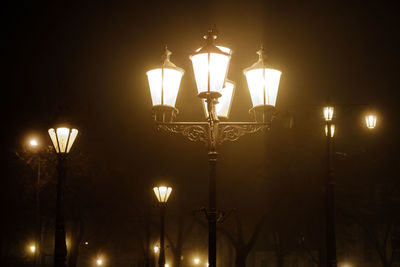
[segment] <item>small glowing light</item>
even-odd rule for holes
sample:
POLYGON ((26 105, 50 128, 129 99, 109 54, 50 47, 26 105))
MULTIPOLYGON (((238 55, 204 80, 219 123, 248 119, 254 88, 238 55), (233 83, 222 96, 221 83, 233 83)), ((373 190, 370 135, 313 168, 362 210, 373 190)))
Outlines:
POLYGON ((323 111, 324 117, 326 121, 331 121, 333 117, 334 111, 334 107, 330 106, 326 106, 328 107, 324 107, 323 111))
POLYGON ((38 143, 36 139, 31 139, 29 142, 30 146, 34 147, 38 146, 38 143))
POLYGON ((36 246, 35 245, 31 245, 29 248, 30 252, 35 253, 36 249, 36 246))
POLYGON ((159 249, 160 248, 156 245, 155 244, 154 248, 153 248, 155 253, 158 253, 159 249))
POLYGON ((89 243, 87 241, 83 244, 88 245, 89 243))
POLYGON ((195 258, 194 261, 195 264, 199 264, 200 263, 200 259, 199 258, 195 258))
POLYGON ((98 264, 96 265, 102 265, 103 264, 103 260, 101 259, 97 259, 96 263, 98 264))
POLYGON ((371 114, 370 114, 365 117, 365 119, 367 128, 372 129, 374 129, 376 125, 376 119, 377 119, 375 115, 371 114))
POLYGON ((165 267, 169 267, 169 264, 165 264, 165 267))
POLYGON ((206 266, 208 267, 209 265, 209 263, 206 263, 206 266))
POLYGON ((165 203, 167 202, 170 195, 172 191, 172 187, 160 186, 158 187, 154 187, 153 190, 157 198, 160 203, 165 203))

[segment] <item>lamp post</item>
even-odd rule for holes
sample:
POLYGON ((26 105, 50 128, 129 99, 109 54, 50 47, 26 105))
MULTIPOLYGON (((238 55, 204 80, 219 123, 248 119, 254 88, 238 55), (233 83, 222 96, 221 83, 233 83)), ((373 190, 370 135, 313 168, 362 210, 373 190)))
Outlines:
POLYGON ((55 238, 54 263, 54 267, 66 267, 66 258, 67 252, 66 239, 64 215, 64 194, 66 174, 66 163, 67 157, 74 142, 76 138, 78 133, 77 129, 72 129, 65 127, 60 127, 55 129, 53 128, 49 129, 48 131, 56 153, 57 155, 57 167, 58 175, 57 186, 56 209, 55 238))
POLYGON ((332 139, 334 135, 335 126, 333 123, 334 107, 328 104, 328 106, 324 107, 323 112, 326 124, 325 126, 326 142, 326 158, 327 168, 325 185, 326 187, 326 198, 325 202, 326 208, 326 253, 327 267, 336 267, 337 262, 336 259, 336 245, 335 222, 335 210, 334 181, 332 163, 332 154, 331 149, 332 143, 332 139))
POLYGON ((205 37, 205 45, 197 50, 190 58, 192 62, 199 99, 204 103, 206 116, 206 120, 202 122, 173 122, 178 113, 175 104, 181 79, 184 73, 182 69, 175 66, 170 60, 171 53, 166 47, 162 59, 162 65, 147 72, 149 84, 153 105, 153 117, 157 124, 157 128, 174 133, 179 133, 191 140, 203 142, 208 150, 209 172, 209 206, 206 212, 209 228, 209 242, 208 261, 211 267, 216 267, 216 233, 217 213, 216 190, 216 167, 218 155, 217 147, 226 141, 235 141, 243 135, 256 132, 263 129, 269 129, 273 118, 276 114, 275 106, 281 72, 277 70, 270 68, 266 62, 263 49, 258 51, 259 60, 249 68, 244 70, 250 92, 253 108, 249 110, 254 122, 230 122, 220 121, 219 117, 228 117, 234 90, 234 83, 231 83, 226 79, 232 52, 229 48, 214 45, 214 41, 217 37, 211 29, 205 37))
POLYGON ((154 187, 153 190, 155 194, 160 205, 160 237, 159 258, 159 267, 165 267, 165 253, 164 238, 165 216, 165 210, 168 199, 172 191, 172 187, 160 186, 158 187, 154 187))
POLYGON ((39 151, 39 143, 37 139, 33 138, 29 140, 29 147, 32 152, 37 153, 37 172, 35 184, 34 188, 35 192, 35 244, 34 248, 36 248, 32 251, 34 254, 34 266, 38 266, 39 264, 39 259, 38 255, 39 251, 38 248, 41 249, 40 242, 41 244, 40 239, 41 229, 39 211, 40 213, 40 195, 39 190, 41 171, 41 159, 39 151))
MULTIPOLYGON (((335 184, 333 166, 333 157, 332 146, 334 134, 335 134, 334 113, 335 108, 332 105, 331 106, 328 99, 328 104, 323 109, 323 113, 325 121, 326 149, 326 182, 325 180, 326 192, 325 206, 326 208, 326 267, 337 267, 336 250, 336 244, 335 221, 335 184)), ((365 117, 366 125, 368 129, 374 129, 376 125, 376 115, 370 111, 365 117)))

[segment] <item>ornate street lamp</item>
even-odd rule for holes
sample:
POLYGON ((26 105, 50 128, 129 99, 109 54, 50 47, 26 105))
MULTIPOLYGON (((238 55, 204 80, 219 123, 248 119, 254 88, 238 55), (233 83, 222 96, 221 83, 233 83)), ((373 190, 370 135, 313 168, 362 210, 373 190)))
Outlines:
POLYGON ((332 106, 327 106, 323 108, 323 113, 325 120, 325 121, 329 122, 327 121, 332 121, 334 112, 334 107, 332 106))
POLYGON ((165 267, 165 254, 164 239, 165 217, 165 212, 166 204, 170 195, 172 191, 172 187, 160 186, 158 187, 154 187, 153 190, 160 205, 160 242, 159 253, 160 251, 159 258, 159 267, 165 267))
MULTIPOLYGON (((260 130, 269 128, 276 112, 275 107, 281 72, 266 66, 262 51, 258 53, 260 57, 256 64, 244 71, 248 84, 254 107, 249 111, 253 116, 254 122, 230 122, 220 121, 219 117, 228 117, 234 93, 234 84, 226 80, 232 51, 228 48, 213 44, 217 37, 211 29, 205 37, 205 45, 197 50, 190 58, 192 62, 199 98, 204 103, 206 114, 206 121, 200 122, 173 122, 179 111, 175 108, 158 108, 159 102, 154 101, 160 95, 153 84, 160 84, 160 78, 148 74, 149 84, 153 102, 153 114, 158 128, 169 132, 182 134, 192 141, 202 141, 208 149, 209 166, 209 207, 206 211, 209 227, 209 263, 211 267, 216 267, 216 228, 217 218, 216 193, 216 165, 218 156, 217 147, 226 141, 235 141, 245 134, 254 133, 260 130)), ((180 76, 179 81, 175 83, 175 88, 179 88, 180 76)), ((180 69, 180 73, 184 72, 180 69)))
POLYGON ((365 116, 366 125, 368 129, 374 129, 376 126, 376 121, 377 119, 376 115, 372 114, 368 114, 370 115, 365 116))
POLYGON ((72 146, 78 134, 78 130, 73 128, 71 129, 67 127, 60 127, 56 129, 52 128, 48 130, 50 137, 57 155, 57 167, 58 173, 57 188, 56 211, 55 240, 54 265, 56 267, 66 267, 66 262, 67 250, 66 239, 64 215, 64 194, 66 174, 66 160, 72 146))

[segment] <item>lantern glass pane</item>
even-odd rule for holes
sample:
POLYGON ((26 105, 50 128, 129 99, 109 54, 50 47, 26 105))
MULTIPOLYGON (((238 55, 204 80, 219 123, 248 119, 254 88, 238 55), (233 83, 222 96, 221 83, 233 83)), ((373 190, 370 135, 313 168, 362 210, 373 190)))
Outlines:
POLYGON ((172 191, 172 189, 171 187, 161 186, 159 187, 154 187, 153 190, 156 196, 158 201, 161 203, 165 203, 167 202, 170 195, 172 191))
MULTIPOLYGON (((334 137, 335 131, 335 125, 333 124, 330 125, 331 137, 334 137)), ((325 125, 325 135, 328 136, 328 125, 325 125)))
POLYGON ((159 69, 154 69, 147 72, 149 84, 153 105, 164 105, 175 106, 181 80, 183 73, 177 70, 168 68, 157 68, 159 69))
MULTIPOLYGON (((230 56, 224 54, 212 53, 200 53, 202 54, 197 54, 191 57, 192 62, 193 66, 198 93, 207 92, 208 90, 208 75, 210 75, 210 92, 220 92, 224 84, 230 60, 230 56)), ((230 49, 222 47, 219 47, 221 51, 225 52, 230 53, 230 49)))
POLYGON ((376 124, 376 116, 374 115, 368 115, 365 117, 366 123, 367 128, 371 129, 375 128, 376 124))
POLYGON ((57 142, 56 134, 54 129, 52 128, 48 130, 48 132, 54 147, 56 151, 56 153, 59 153, 59 150, 57 142))
POLYGON ((60 149, 60 153, 65 153, 66 151, 68 139, 70 132, 71 131, 67 128, 61 127, 63 128, 57 128, 56 131, 57 136, 58 140, 59 147, 60 149))
POLYGON ((281 72, 277 70, 268 68, 258 68, 256 69, 248 70, 245 74, 249 89, 253 105, 253 106, 264 105, 268 105, 275 106, 279 87, 281 72))
POLYGON ((75 140, 78 133, 78 130, 76 129, 72 129, 71 132, 68 143, 68 147, 67 148, 66 153, 70 153, 69 152, 75 140))
POLYGON ((334 107, 328 106, 326 107, 324 107, 323 111, 325 120, 327 121, 331 121, 333 117, 334 111, 334 107))

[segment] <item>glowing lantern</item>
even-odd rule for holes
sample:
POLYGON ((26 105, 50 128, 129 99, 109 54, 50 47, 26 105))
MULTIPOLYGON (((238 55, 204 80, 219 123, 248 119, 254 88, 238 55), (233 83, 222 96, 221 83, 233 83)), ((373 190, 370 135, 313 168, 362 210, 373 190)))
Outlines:
POLYGON ((221 93, 225 80, 227 74, 231 56, 231 50, 228 48, 214 45, 214 40, 218 37, 212 32, 214 31, 209 31, 207 35, 203 37, 206 39, 206 45, 196 51, 190 58, 192 61, 195 77, 198 92, 200 96, 209 93, 221 93))
POLYGON ((376 116, 376 115, 370 114, 371 115, 367 115, 365 118, 367 128, 371 129, 375 128, 376 124, 377 117, 376 116))
MULTIPOLYGON (((330 136, 333 137, 334 137, 335 130, 335 126, 334 124, 330 124, 330 136)), ((328 136, 328 125, 325 125, 325 135, 328 136)))
MULTIPOLYGON (((218 98, 218 102, 215 107, 216 111, 216 115, 219 117, 223 117, 228 118, 229 116, 232 101, 234 93, 235 86, 234 82, 227 80, 226 79, 225 85, 221 91, 222 97, 218 98)), ((206 100, 204 98, 203 101, 203 106, 205 111, 206 117, 208 117, 208 113, 206 100)))
POLYGON ((157 198, 157 200, 161 203, 165 203, 167 202, 170 195, 172 191, 172 187, 160 186, 158 187, 154 187, 153 190, 157 198))
POLYGON ((52 128, 48 130, 48 132, 52 141, 52 142, 57 154, 62 154, 69 153, 70 150, 76 138, 78 133, 78 129, 72 129, 64 127, 59 127, 61 128, 54 129, 52 128))
POLYGON ((327 106, 323 108, 323 112, 325 120, 327 121, 331 121, 333 117, 334 111, 334 107, 330 106, 327 106))
POLYGON ((281 73, 280 71, 267 67, 265 60, 264 51, 262 47, 257 53, 259 57, 258 61, 250 67, 243 71, 247 81, 252 101, 253 107, 262 106, 268 106, 275 107, 278 92, 281 73))
POLYGON ((181 79, 184 73, 184 70, 178 67, 170 61, 171 52, 165 47, 164 53, 162 57, 163 58, 163 62, 161 66, 151 70, 147 72, 148 79, 153 106, 168 106, 175 107, 176 100, 180 85, 181 79))

